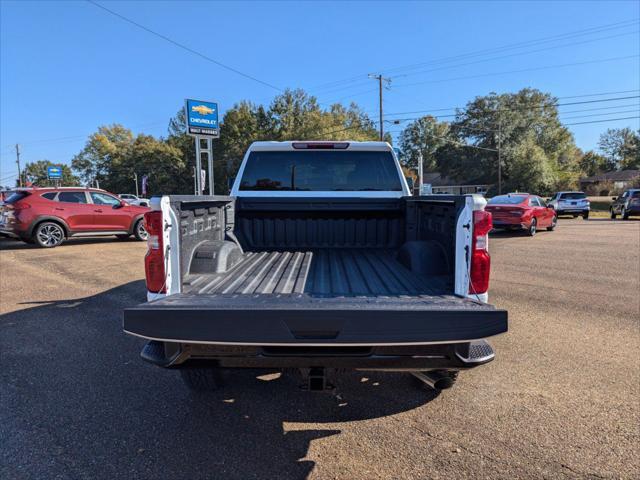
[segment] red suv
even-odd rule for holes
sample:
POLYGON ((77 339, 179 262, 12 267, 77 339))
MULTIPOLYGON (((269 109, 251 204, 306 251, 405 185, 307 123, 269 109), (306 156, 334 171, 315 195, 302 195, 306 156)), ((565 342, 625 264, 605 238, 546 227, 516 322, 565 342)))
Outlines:
POLYGON ((133 235, 139 240, 146 240, 147 234, 144 226, 143 215, 149 208, 130 205, 106 191, 97 189, 64 187, 66 188, 31 188, 14 190, 0 208, 0 234, 20 239, 28 243, 35 243, 42 247, 50 248, 60 245, 65 238, 74 237, 106 235, 114 235, 123 240, 133 235))

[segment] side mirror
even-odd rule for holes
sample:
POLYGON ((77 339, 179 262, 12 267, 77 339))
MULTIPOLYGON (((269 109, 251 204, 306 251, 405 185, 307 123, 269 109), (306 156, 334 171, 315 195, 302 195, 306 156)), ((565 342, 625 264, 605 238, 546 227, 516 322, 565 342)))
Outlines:
POLYGON ((114 209, 118 209, 123 207, 127 205, 122 199, 119 204, 114 204, 112 208, 114 209))

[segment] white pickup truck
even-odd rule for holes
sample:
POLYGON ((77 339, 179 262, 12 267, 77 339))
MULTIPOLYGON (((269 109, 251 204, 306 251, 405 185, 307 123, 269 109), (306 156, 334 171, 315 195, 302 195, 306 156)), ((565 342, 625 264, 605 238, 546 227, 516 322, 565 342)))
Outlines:
POLYGON ((450 388, 459 372, 491 361, 495 354, 485 338, 507 332, 507 312, 486 304, 490 269, 487 236, 492 227, 490 214, 483 211, 485 200, 472 196, 439 195, 411 197, 399 163, 390 145, 383 142, 255 142, 247 151, 229 196, 166 196, 153 198, 145 219, 149 238, 145 265, 149 302, 124 310, 124 331, 149 340, 140 356, 161 367, 180 369, 187 386, 200 391, 217 388, 220 369, 245 368, 298 369, 308 390, 331 389, 337 372, 346 369, 410 372, 434 389, 450 388))

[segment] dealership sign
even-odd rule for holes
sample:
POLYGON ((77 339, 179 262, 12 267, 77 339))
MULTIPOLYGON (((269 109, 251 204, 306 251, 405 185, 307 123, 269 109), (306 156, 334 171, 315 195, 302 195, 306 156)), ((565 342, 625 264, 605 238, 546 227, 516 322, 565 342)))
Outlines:
POLYGON ((218 109, 218 105, 214 102, 194 100, 195 99, 187 99, 185 103, 185 109, 187 128, 188 134, 201 137, 219 138, 218 109))
POLYGON ((61 179, 62 177, 62 168, 58 166, 51 166, 47 167, 47 175, 49 179, 61 179))

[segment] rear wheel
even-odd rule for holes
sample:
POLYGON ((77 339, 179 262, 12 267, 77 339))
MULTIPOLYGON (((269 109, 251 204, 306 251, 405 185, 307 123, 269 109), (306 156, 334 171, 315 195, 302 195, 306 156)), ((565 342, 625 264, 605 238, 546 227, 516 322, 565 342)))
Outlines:
POLYGON ((613 208, 610 208, 610 218, 612 219, 616 219, 616 213, 615 213, 613 208))
POLYGON ((46 248, 52 248, 60 245, 63 241, 65 236, 64 229, 59 224, 52 222, 43 222, 37 226, 34 232, 33 237, 34 242, 41 247, 46 248))
POLYGON ((534 218, 533 218, 527 231, 528 235, 530 236, 534 236, 537 232, 537 220, 534 218))
POLYGON ((549 227, 547 227, 548 232, 549 231, 553 231, 556 228, 557 224, 557 216, 553 215, 555 216, 552 219, 552 221, 549 227))
POLYGON ((589 212, 586 212, 582 214, 583 221, 584 220, 588 220, 589 216, 589 212))
POLYGON ((621 212, 621 216, 623 220, 628 220, 629 216, 629 215, 625 207, 622 207, 621 212))
POLYGON ((134 229, 134 234, 136 239, 140 241, 146 241, 148 236, 148 234, 145 228, 144 222, 142 218, 136 222, 134 229))
POLYGON ((219 370, 215 368, 187 368, 180 370, 181 377, 186 386, 191 390, 197 392, 211 392, 219 389, 222 385, 222 378, 219 370))

